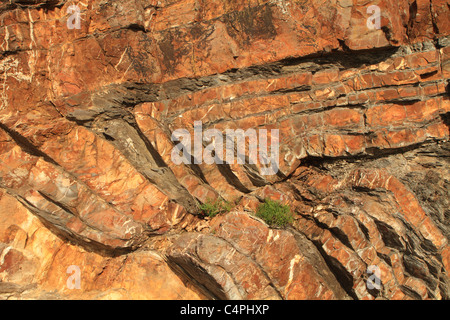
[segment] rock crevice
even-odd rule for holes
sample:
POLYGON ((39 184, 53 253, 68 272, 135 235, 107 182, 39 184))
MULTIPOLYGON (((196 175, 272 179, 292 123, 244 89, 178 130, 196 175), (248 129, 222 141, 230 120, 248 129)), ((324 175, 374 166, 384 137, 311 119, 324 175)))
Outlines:
MULTIPOLYGON (((218 1, 174 0, 152 1, 130 0, 93 1, 79 5, 80 29, 67 28, 69 2, 52 0, 13 0, 0 5, 0 298, 113 299, 449 299, 449 235, 449 128, 450 28, 448 22, 449 2, 442 0, 379 2, 381 29, 368 27, 368 5, 355 1, 218 1), (190 163, 178 165, 172 161, 172 134, 181 128, 194 139, 194 123, 201 120, 204 131, 213 128, 225 134, 227 130, 279 130, 276 143, 280 156, 276 174, 265 175, 265 163, 250 163, 251 140, 243 141, 245 163, 190 163), (254 216, 258 206, 266 197, 290 206, 296 221, 286 229, 272 228, 254 216), (219 197, 232 203, 232 211, 212 218, 203 216, 199 206, 219 197), (81 290, 68 288, 69 266, 78 267, 82 275, 81 290), (373 269, 379 270, 381 286, 375 290, 366 285, 373 269)), ((231 151, 237 155, 239 145, 231 151)))

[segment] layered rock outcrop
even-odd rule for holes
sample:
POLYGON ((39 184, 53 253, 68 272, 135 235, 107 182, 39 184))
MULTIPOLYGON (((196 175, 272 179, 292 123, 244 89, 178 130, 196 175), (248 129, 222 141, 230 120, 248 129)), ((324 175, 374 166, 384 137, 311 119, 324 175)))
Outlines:
MULTIPOLYGON (((0 3, 0 298, 17 299, 448 299, 450 295, 449 199, 450 55, 450 4, 447 0, 351 1, 342 0, 270 1, 131 0, 74 2, 62 0, 13 0, 0 3), (268 144, 279 146, 280 160, 276 175, 264 175, 264 164, 173 163, 172 151, 177 144, 171 134, 180 129, 194 137, 195 123, 201 121, 203 130, 278 130, 278 138, 268 144), (257 207, 267 197, 290 205, 296 221, 285 229, 272 228, 254 216, 257 207), (209 219, 200 214, 199 205, 219 196, 235 204, 231 212, 209 219), (380 287, 374 289, 367 285, 370 265, 380 269, 380 287), (368 22, 375 19, 369 5, 379 9, 380 28, 372 28, 368 22), (79 286, 71 287, 71 265, 79 271, 79 286), (68 23, 79 16, 79 29, 68 23)), ((250 144, 247 140, 245 157, 249 159, 250 144)))

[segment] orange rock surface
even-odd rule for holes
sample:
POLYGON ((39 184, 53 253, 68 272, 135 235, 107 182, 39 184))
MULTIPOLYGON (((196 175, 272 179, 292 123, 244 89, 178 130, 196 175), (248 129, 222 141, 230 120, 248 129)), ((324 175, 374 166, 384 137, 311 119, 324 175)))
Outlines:
MULTIPOLYGON (((122 0, 77 2, 62 0, 13 0, 0 3, 0 299, 450 299, 449 209, 450 205, 450 101, 450 0, 357 1, 353 0, 208 0, 122 0), (180 129, 194 136, 194 122, 201 121, 203 130, 268 130, 270 145, 279 147, 279 172, 267 176, 262 163, 202 163, 177 164, 172 160, 173 133, 180 129), (295 223, 285 228, 273 228, 255 216, 258 207, 266 197, 290 205, 295 223), (201 214, 200 205, 221 197, 234 204, 231 211, 211 218, 201 214), (367 286, 373 265, 381 272, 379 289, 367 286), (79 28, 69 28, 72 19, 79 18, 79 28), (378 18, 379 28, 370 27, 378 18)), ((245 140, 245 158, 249 160, 252 143, 245 140)))

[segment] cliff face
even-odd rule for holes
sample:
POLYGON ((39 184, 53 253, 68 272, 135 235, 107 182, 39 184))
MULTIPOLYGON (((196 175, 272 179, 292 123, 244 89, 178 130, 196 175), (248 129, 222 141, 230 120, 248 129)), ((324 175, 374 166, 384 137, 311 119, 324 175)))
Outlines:
MULTIPOLYGON (((349 0, 206 0, 125 0, 76 2, 52 0, 13 0, 0 3, 0 298, 115 299, 450 299, 450 227, 449 104, 450 52, 450 1, 444 0, 353 1, 349 0), (279 159, 276 174, 266 175, 262 164, 174 163, 172 134, 180 130, 194 138, 194 123, 201 120, 202 130, 268 130, 272 135, 268 145, 278 147, 279 159), (295 214, 294 224, 284 229, 271 228, 253 215, 259 203, 267 197, 288 204, 295 214), (199 204, 220 197, 236 204, 232 211, 209 219, 199 214, 199 204), (380 286, 367 286, 375 267, 380 286)), ((252 144, 245 142, 247 161, 252 144)))

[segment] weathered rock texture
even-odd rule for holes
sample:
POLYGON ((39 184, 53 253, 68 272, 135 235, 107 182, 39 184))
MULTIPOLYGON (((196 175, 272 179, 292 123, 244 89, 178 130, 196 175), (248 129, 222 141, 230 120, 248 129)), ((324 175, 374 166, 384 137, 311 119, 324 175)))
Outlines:
POLYGON ((0 297, 15 299, 328 299, 449 299, 450 245, 449 95, 450 61, 450 2, 446 0, 400 0, 396 1, 320 0, 124 0, 73 2, 62 0, 7 0, 0 5, 0 297), (193 131, 194 121, 203 121, 203 129, 280 129, 280 172, 275 176, 262 176, 260 165, 175 165, 171 160, 171 133, 178 128, 193 131), (285 229, 272 229, 253 215, 257 206, 266 197, 288 203, 295 213, 295 224, 285 229), (218 196, 237 203, 232 212, 208 219, 199 216, 199 204, 218 196), (381 268, 381 290, 370 290, 366 285, 368 265, 381 268), (367 28, 368 7, 375 4, 381 8, 381 30, 367 28), (81 10, 81 29, 69 29, 67 8, 75 3, 81 10), (74 265, 81 269, 81 289, 69 289, 67 268, 74 265))

